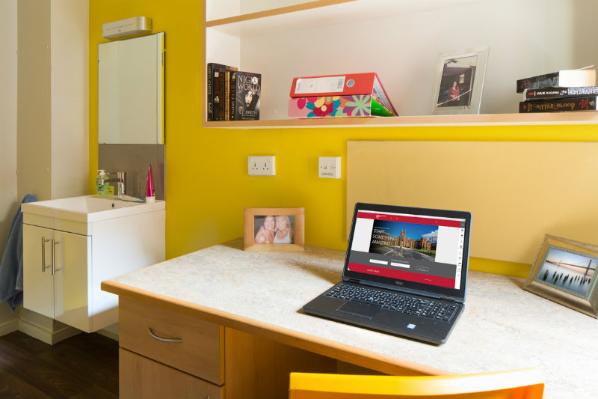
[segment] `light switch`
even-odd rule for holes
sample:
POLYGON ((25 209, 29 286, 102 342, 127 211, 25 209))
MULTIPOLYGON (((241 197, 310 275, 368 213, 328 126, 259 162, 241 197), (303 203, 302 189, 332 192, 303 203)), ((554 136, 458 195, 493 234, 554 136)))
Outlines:
POLYGON ((319 170, 318 168, 320 178, 330 178, 341 179, 341 157, 319 157, 319 170))

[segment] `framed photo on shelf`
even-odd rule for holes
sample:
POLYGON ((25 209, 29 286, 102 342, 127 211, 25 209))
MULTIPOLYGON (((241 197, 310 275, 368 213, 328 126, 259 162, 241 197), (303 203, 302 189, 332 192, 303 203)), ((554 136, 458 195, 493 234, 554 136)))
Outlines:
POLYGON ((451 55, 443 55, 439 64, 439 68, 433 98, 433 114, 479 114, 483 89, 489 48, 483 48, 451 55))
POLYGON ((255 251, 302 251, 304 248, 304 208, 245 208, 244 231, 244 249, 255 251))
POLYGON ((598 246, 575 241, 563 238, 547 235, 537 258, 525 283, 524 289, 594 317, 598 319, 598 290, 596 286, 596 274, 598 262, 598 246))

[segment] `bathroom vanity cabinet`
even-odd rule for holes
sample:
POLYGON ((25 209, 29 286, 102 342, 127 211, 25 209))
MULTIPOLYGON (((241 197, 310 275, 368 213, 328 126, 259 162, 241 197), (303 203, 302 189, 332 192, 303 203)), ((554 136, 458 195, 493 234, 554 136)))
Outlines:
POLYGON ((100 330, 118 321, 118 297, 100 290, 101 281, 119 276, 129 272, 164 260, 165 254, 164 224, 165 220, 165 205, 162 200, 150 205, 91 197, 78 197, 66 199, 23 204, 24 221, 23 232, 23 265, 24 307, 78 329, 87 332, 100 330))

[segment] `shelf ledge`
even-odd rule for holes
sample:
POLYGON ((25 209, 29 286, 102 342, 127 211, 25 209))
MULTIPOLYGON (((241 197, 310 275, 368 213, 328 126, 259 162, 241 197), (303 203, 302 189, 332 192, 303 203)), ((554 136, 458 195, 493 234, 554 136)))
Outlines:
POLYGON ((208 128, 243 129, 303 128, 370 127, 403 127, 426 126, 489 126, 512 125, 565 125, 598 124, 598 111, 585 111, 584 112, 511 114, 454 115, 404 116, 390 117, 343 118, 301 119, 258 120, 236 121, 204 121, 203 127, 208 128))

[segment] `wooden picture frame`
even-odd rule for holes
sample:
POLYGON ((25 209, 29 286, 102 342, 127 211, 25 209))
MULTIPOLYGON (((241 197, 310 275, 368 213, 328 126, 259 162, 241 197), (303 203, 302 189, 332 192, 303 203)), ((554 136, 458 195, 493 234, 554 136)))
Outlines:
POLYGON ((254 251, 304 251, 304 208, 246 208, 244 215, 244 249, 254 251))
POLYGON ((598 293, 596 273, 598 262, 598 246, 549 235, 546 235, 545 240, 527 279, 524 285, 524 289, 551 300, 596 318, 598 318, 598 293))

